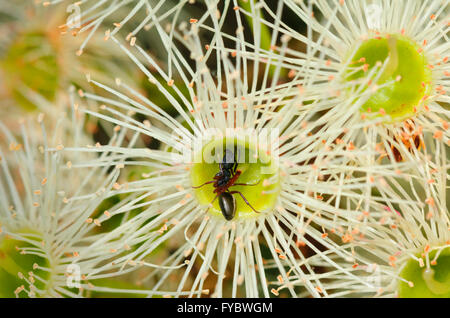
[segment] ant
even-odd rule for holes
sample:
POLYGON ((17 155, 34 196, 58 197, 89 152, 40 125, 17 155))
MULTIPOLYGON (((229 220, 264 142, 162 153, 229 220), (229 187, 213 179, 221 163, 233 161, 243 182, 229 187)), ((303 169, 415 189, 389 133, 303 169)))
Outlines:
POLYGON ((242 193, 238 191, 231 191, 228 189, 232 186, 242 185, 249 186, 254 186, 260 183, 253 184, 235 183, 243 171, 237 169, 238 163, 233 152, 227 149, 219 166, 219 171, 213 178, 214 180, 205 183, 199 186, 194 186, 195 189, 202 187, 205 185, 213 183, 214 188, 214 193, 218 193, 210 204, 210 207, 216 199, 219 198, 219 205, 224 218, 229 221, 234 218, 236 211, 236 200, 232 194, 239 194, 247 205, 256 213, 260 213, 259 211, 255 210, 242 193))

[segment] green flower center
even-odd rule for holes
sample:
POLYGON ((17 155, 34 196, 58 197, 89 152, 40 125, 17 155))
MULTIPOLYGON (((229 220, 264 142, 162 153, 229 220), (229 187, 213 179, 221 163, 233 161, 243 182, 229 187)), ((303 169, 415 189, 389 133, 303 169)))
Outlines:
POLYGON ((417 261, 412 259, 408 261, 408 262, 402 270, 400 276, 413 284, 412 288, 409 284, 399 280, 398 291, 399 297, 408 298, 450 298, 450 247, 446 247, 439 252, 435 250, 429 253, 429 257, 431 264, 429 269, 425 266, 421 268, 417 261), (437 259, 436 257, 437 253, 439 253, 437 259))
POLYGON ((231 185, 227 190, 231 192, 238 191, 232 194, 235 199, 236 210, 234 220, 241 219, 254 218, 259 216, 263 213, 270 211, 276 203, 280 189, 279 169, 278 164, 272 156, 265 151, 261 150, 254 144, 239 139, 229 140, 229 138, 220 138, 212 141, 203 146, 202 151, 194 155, 194 162, 191 168, 191 176, 192 186, 196 187, 201 186, 195 189, 195 194, 200 204, 205 205, 213 204, 208 211, 211 214, 218 217, 224 218, 219 203, 220 198, 214 192, 215 188, 212 183, 200 186, 213 180, 216 175, 220 170, 219 164, 223 161, 223 157, 228 149, 234 156, 234 161, 237 161, 236 172, 241 175, 233 182, 246 185, 231 185), (244 201, 243 197, 247 200, 248 204, 244 201), (262 213, 256 213, 252 207, 257 211, 262 213))
POLYGON ((345 73, 345 81, 363 80, 376 66, 381 73, 377 73, 372 77, 376 82, 369 82, 369 90, 375 83, 379 87, 362 106, 360 112, 369 113, 379 116, 390 115, 392 123, 413 117, 431 91, 431 71, 421 48, 414 42, 405 36, 392 34, 382 37, 378 37, 366 40, 361 44, 352 58, 348 69, 345 73), (386 66, 382 66, 386 60, 386 66))
MULTIPOLYGON (((44 257, 34 254, 41 250, 34 245, 25 241, 13 239, 5 235, 0 235, 0 298, 12 298, 16 297, 16 291, 19 297, 25 297, 30 296, 26 293, 31 291, 36 297, 38 292, 46 289, 45 281, 49 278, 49 272, 39 269, 44 267, 49 268, 49 261, 44 257), (26 290, 18 292, 21 288, 23 285, 26 290), (26 281, 27 279, 31 285, 26 281)), ((20 233, 33 241, 36 240, 37 234, 28 230, 20 233)))

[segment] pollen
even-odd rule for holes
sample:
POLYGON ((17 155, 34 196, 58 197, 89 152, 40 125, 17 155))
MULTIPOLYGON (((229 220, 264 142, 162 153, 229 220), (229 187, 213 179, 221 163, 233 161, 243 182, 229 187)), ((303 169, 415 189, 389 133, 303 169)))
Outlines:
POLYGON ((22 286, 18 287, 14 292, 16 295, 23 291, 25 288, 23 284, 22 286))
POLYGON ((419 265, 422 269, 425 265, 424 262, 422 258, 419 258, 418 262, 419 260, 419 265))
POLYGON ((353 143, 354 142, 349 142, 349 144, 347 146, 347 150, 350 151, 354 150, 355 148, 355 147, 353 143))
POLYGON ((14 143, 10 143, 9 147, 10 151, 18 151, 22 149, 22 145, 20 144, 14 143))
POLYGON ((105 41, 107 41, 110 37, 110 29, 109 29, 105 31, 105 35, 103 39, 105 41))
POLYGON ((341 237, 341 238, 343 242, 343 243, 347 243, 353 241, 353 236, 351 234, 347 233, 346 234, 341 237))
POLYGON ((425 201, 425 203, 426 203, 431 206, 434 206, 434 200, 431 196, 429 199, 428 197, 425 201))
POLYGON ((272 288, 271 291, 272 294, 276 296, 279 296, 279 293, 277 289, 272 288))
POLYGON ((438 130, 434 133, 433 138, 440 140, 442 140, 443 136, 443 131, 439 130, 438 130))

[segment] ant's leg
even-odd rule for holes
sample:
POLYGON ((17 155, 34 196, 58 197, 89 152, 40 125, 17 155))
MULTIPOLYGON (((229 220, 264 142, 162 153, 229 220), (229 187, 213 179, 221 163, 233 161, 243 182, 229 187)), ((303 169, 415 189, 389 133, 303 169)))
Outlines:
POLYGON ((207 182, 199 186, 195 186, 191 187, 196 189, 197 188, 203 187, 203 186, 208 184, 213 183, 216 181, 214 180, 207 182))
POLYGON ((236 173, 238 165, 239 164, 235 161, 232 168, 230 170, 232 177, 234 177, 236 173))
POLYGON ((258 213, 262 213, 258 211, 253 208, 253 207, 244 196, 241 192, 237 191, 231 191, 228 193, 233 194, 239 194, 247 205, 255 212, 258 213))

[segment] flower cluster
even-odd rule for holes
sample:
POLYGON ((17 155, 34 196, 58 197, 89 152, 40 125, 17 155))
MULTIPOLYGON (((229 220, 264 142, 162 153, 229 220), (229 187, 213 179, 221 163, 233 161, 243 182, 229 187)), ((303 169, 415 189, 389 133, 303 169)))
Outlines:
MULTIPOLYGON (((47 138, 45 114, 40 114, 36 120, 20 122, 21 137, 15 137, 4 124, 0 125, 2 140, 0 154, 1 171, 0 180, 1 216, 0 239, 0 275, 2 283, 0 293, 1 297, 76 297, 97 292, 118 292, 112 287, 102 287, 101 282, 115 276, 127 274, 106 262, 128 247, 127 233, 135 230, 131 226, 123 227, 104 233, 98 232, 104 222, 119 212, 122 204, 126 204, 130 198, 125 198, 120 204, 114 205, 107 211, 102 211, 103 204, 110 196, 110 190, 120 174, 119 169, 115 169, 110 172, 98 167, 87 170, 77 166, 63 153, 64 145, 60 142, 66 134, 71 135, 74 145, 86 140, 82 134, 82 118, 72 104, 71 120, 64 114, 60 114, 56 129, 51 134, 51 138, 47 138)), ((81 161, 89 160, 89 156, 76 155, 72 158, 81 161)), ((124 137, 117 135, 112 137, 116 142, 124 137)))
MULTIPOLYGON (((83 1, 68 5, 69 19, 58 29, 79 36, 85 34, 77 55, 93 55, 103 47, 127 58, 126 69, 134 69, 135 78, 113 71, 123 65, 107 66, 99 74, 86 69, 86 81, 78 91, 77 103, 72 97, 72 122, 59 116, 63 130, 48 142, 46 136, 36 137, 21 126, 22 142, 1 123, 10 152, 0 152, 2 171, 0 178, 0 257, 0 278, 6 282, 0 291, 0 296, 98 296, 102 293, 154 297, 449 297, 450 219, 446 198, 449 187, 449 47, 448 40, 450 6, 446 0, 411 1, 301 0, 170 1, 83 1), (92 146, 79 120, 82 112, 101 123, 103 137, 96 135, 92 146)), ((42 3, 50 9, 65 1, 55 0, 42 3)))

